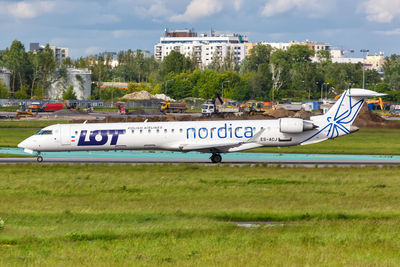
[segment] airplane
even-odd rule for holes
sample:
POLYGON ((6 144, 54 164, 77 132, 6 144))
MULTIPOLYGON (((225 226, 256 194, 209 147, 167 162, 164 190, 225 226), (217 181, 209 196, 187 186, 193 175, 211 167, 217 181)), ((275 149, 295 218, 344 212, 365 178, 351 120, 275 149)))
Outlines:
POLYGON ((282 147, 312 144, 335 138, 355 132, 359 129, 352 125, 366 98, 378 97, 384 95, 370 90, 355 88, 347 89, 327 113, 323 115, 313 116, 308 120, 297 118, 283 118, 272 120, 193 121, 175 122, 144 122, 74 124, 58 124, 45 127, 35 134, 18 144, 18 148, 23 148, 26 153, 37 154, 37 162, 43 162, 42 152, 75 151, 114 150, 162 150, 186 152, 194 151, 212 154, 210 158, 212 163, 218 163, 222 161, 221 153, 235 152, 262 147, 282 147))

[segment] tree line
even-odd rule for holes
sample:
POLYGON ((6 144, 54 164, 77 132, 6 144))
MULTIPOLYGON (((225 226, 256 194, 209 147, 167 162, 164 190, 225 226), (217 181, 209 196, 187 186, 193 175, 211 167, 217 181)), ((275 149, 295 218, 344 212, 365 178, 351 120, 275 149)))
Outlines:
MULTIPOLYGON (((294 45, 286 50, 274 50, 269 46, 259 44, 254 47, 246 58, 239 64, 232 53, 228 53, 225 58, 214 57, 211 63, 206 67, 202 67, 194 56, 186 57, 178 52, 173 51, 160 62, 151 57, 146 57, 142 51, 120 51, 117 55, 118 65, 113 68, 111 62, 113 58, 111 54, 83 57, 73 60, 66 58, 60 63, 56 62, 53 53, 48 44, 42 52, 34 53, 25 51, 23 44, 15 40, 10 47, 0 52, 0 67, 6 67, 11 73, 11 95, 16 98, 42 98, 46 96, 46 91, 55 75, 65 75, 67 67, 82 68, 89 68, 92 72, 92 99, 108 100, 112 97, 117 98, 127 93, 139 90, 147 90, 153 93, 164 93, 175 99, 193 97, 206 99, 211 98, 217 93, 227 98, 243 101, 251 99, 262 100, 277 100, 288 98, 295 100, 318 99, 327 95, 331 97, 350 87, 362 87, 363 68, 362 64, 338 63, 332 63, 329 51, 320 51, 315 55, 319 58, 319 62, 311 62, 315 52, 304 45, 294 45), (110 88, 105 89, 100 88, 102 82, 129 82, 129 88, 125 90, 110 88)), ((365 88, 389 94, 385 99, 400 102, 400 56, 393 55, 385 58, 384 69, 385 77, 382 79, 376 70, 365 70, 365 88)), ((0 85, 0 97, 9 96, 8 92, 0 85)))

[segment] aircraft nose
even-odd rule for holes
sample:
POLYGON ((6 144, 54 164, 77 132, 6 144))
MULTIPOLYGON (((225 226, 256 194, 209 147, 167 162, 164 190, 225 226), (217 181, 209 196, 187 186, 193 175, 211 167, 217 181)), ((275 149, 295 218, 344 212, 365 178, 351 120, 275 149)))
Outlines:
POLYGON ((17 146, 20 148, 26 148, 27 144, 27 140, 23 140, 25 141, 20 142, 17 146))
POLYGON ((32 139, 30 138, 28 138, 24 140, 17 145, 19 148, 28 149, 32 149, 33 147, 32 139))

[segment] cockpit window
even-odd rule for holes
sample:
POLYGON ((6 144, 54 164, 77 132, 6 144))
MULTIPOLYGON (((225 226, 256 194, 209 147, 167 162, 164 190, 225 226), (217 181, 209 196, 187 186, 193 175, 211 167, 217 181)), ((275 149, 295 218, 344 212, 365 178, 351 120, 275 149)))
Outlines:
POLYGON ((35 134, 37 135, 52 135, 52 130, 40 130, 40 131, 35 134))

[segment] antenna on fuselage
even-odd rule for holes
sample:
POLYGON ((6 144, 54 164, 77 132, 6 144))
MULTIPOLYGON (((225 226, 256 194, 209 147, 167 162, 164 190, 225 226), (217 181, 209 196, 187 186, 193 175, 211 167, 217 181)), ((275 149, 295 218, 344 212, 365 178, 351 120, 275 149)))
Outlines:
POLYGON ((87 120, 86 120, 82 123, 85 124, 87 123, 87 120))

